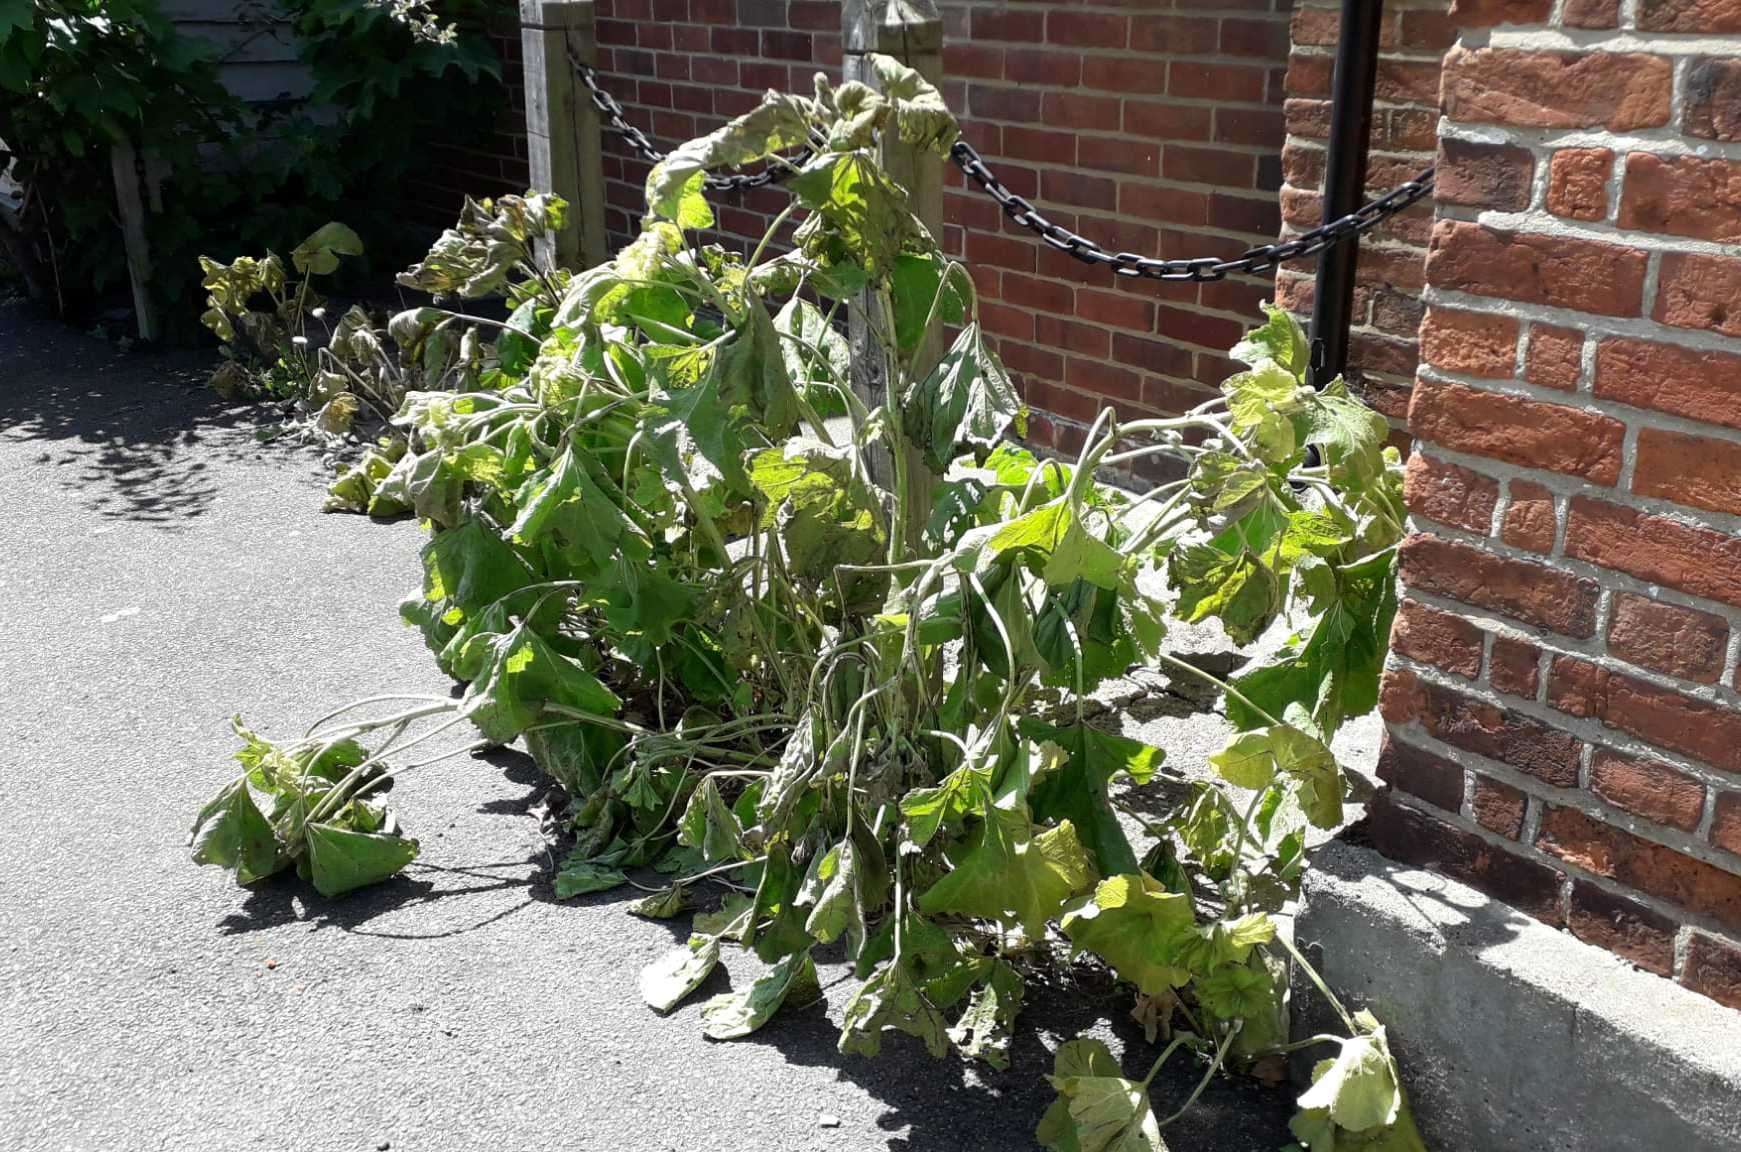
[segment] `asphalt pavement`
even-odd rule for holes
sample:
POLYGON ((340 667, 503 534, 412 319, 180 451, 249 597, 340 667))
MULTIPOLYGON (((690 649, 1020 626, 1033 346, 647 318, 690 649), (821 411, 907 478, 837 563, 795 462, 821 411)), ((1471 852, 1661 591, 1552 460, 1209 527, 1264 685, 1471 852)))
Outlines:
MULTIPOLYGON (((184 840, 194 811, 233 773, 233 712, 268 734, 293 734, 331 706, 374 693, 449 691, 417 634, 399 623, 395 604, 416 583, 419 527, 318 512, 326 472, 306 449, 258 442, 259 410, 225 405, 202 388, 209 355, 127 352, 0 304, 0 1076, 0 1150, 583 1150, 602 1152, 761 1152, 1025 1149, 1049 1099, 1050 1050, 1083 1028, 1107 1037, 1139 1078, 1154 1052, 1126 1017, 1130 998, 1097 981, 1033 990, 1007 1072, 933 1060, 898 1036, 873 1060, 835 1053, 836 1024, 849 987, 741 1042, 711 1043, 700 1036, 698 996, 666 1018, 645 1009, 635 991, 639 968, 671 947, 679 929, 634 917, 615 893, 557 903, 549 882, 556 854, 540 815, 549 796, 531 762, 514 753, 455 760, 407 778, 392 800, 424 854, 400 879, 333 901, 284 876, 248 891, 189 861, 184 840)), ((1286 1096, 1227 1080, 1165 1132, 1172 1152, 1253 1152, 1286 1144, 1286 1096)), ((1156 1089, 1157 1110, 1182 1101, 1195 1073, 1181 1061, 1156 1089)), ((702 991, 721 991, 755 971, 734 955, 702 991)))

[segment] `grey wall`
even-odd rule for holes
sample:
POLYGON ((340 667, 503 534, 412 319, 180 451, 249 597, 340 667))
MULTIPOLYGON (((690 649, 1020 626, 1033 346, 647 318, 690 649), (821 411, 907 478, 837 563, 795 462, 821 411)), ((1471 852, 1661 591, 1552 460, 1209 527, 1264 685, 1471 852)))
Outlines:
POLYGON ((273 0, 163 0, 162 9, 182 34, 210 41, 218 51, 225 86, 243 99, 257 103, 306 97, 312 86, 311 78, 299 61, 290 28, 273 0))

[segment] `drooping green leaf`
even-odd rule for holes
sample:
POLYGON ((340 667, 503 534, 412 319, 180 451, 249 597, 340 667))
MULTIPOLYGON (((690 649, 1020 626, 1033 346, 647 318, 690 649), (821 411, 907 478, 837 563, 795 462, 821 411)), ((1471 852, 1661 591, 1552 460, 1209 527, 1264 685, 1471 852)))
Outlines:
POLYGON ((556 899, 565 900, 581 895, 610 890, 628 883, 627 875, 619 869, 589 860, 576 860, 571 857, 557 874, 554 883, 556 899))
POLYGON ((1306 816, 1316 828, 1334 828, 1341 822, 1343 779, 1332 752, 1314 736, 1288 723, 1240 733, 1223 750, 1208 757, 1211 764, 1224 779, 1241 788, 1264 788, 1279 774, 1291 777, 1302 786, 1299 794, 1306 816))
POLYGON ((857 990, 844 1008, 839 1046, 840 1052, 876 1056, 880 1051, 882 1031, 891 1027, 918 1037, 932 1056, 941 1057, 948 1052, 948 1025, 940 1012, 921 990, 905 961, 895 960, 880 966, 857 990))
POLYGON ((935 472, 942 473, 962 447, 986 452, 997 444, 1013 424, 1025 425, 1025 408, 997 356, 986 343, 978 323, 968 323, 928 377, 912 385, 902 398, 904 433, 925 448, 926 461, 935 472))
POLYGON ((1268 565, 1246 550, 1231 556, 1209 545, 1192 544, 1174 551, 1168 566, 1168 583, 1179 592, 1178 611, 1181 617, 1193 623, 1217 616, 1235 643, 1250 644, 1271 622, 1282 606, 1282 585, 1268 565))
POLYGON ((498 743, 507 743, 540 720, 548 703, 591 715, 614 716, 621 704, 620 699, 580 662, 555 650, 523 621, 508 634, 480 637, 475 642, 486 646, 482 675, 469 686, 465 696, 464 712, 487 738, 498 743))
POLYGON ((316 822, 305 825, 308 861, 313 884, 322 895, 330 898, 385 879, 399 872, 419 854, 418 841, 390 833, 354 831, 330 822, 316 822))
POLYGON ((1055 1069, 1050 1079, 1060 1096, 1041 1120, 1036 1136, 1052 1152, 1167 1152, 1144 1086, 1124 1078, 1118 1063, 1100 1039, 1078 1039, 1061 1046, 1055 1057, 1055 1069))
POLYGON ((803 145, 807 140, 812 112, 810 100, 769 92, 760 105, 713 132, 675 148, 647 175, 646 202, 651 214, 693 228, 705 228, 712 224, 712 214, 702 197, 701 186, 705 173, 714 169, 742 166, 803 145))
POLYGON ((984 982, 974 991, 969 1005, 949 1032, 949 1037, 961 1054, 969 1058, 982 1060, 994 1068, 1008 1068, 1010 1042, 1014 1024, 1022 1006, 1024 991, 1021 975, 1005 961, 995 960, 984 982))
POLYGON ((1028 716, 1020 721, 1019 730, 1024 739, 1056 745, 1064 754, 1056 766, 1036 776, 1029 795, 1030 808, 1037 819, 1071 823, 1093 856, 1100 875, 1110 876, 1137 871, 1137 860, 1107 796, 1107 784, 1120 773, 1128 773, 1136 783, 1146 783, 1164 760, 1164 750, 1083 724, 1061 728, 1048 725, 1028 716))
POLYGON ((738 818, 724 802, 711 775, 696 787, 678 824, 678 838, 680 843, 700 850, 705 861, 711 863, 741 858, 743 851, 743 830, 738 818))
POLYGON ((1190 897, 1166 891, 1146 874, 1138 873, 1109 877, 1064 917, 1063 928, 1077 950, 1091 950, 1147 995, 1160 995, 1187 982, 1192 975, 1183 960, 1196 924, 1190 897))
POLYGON ((814 996, 819 986, 808 948, 795 952, 776 963, 742 992, 724 993, 709 1000, 703 1007, 704 1034, 710 1039, 723 1040, 739 1038, 751 1034, 766 1024, 789 998, 797 997, 800 1003, 814 996))
POLYGON ((1308 1110, 1324 1109, 1339 1127, 1355 1132, 1391 1125, 1398 1119, 1402 1098, 1393 1060, 1389 1053, 1382 1025, 1371 1033, 1342 1040, 1338 1056, 1320 1062, 1314 1069, 1312 1086, 1299 1099, 1300 1108, 1308 1110))
POLYGON ((1265 301, 1262 306, 1267 318, 1265 325, 1248 333, 1229 353, 1231 357, 1255 368, 1267 361, 1274 362, 1296 379, 1303 378, 1309 367, 1309 342, 1303 328, 1286 310, 1265 301))
POLYGON ((199 812, 190 834, 194 863, 218 865, 233 871, 239 884, 245 885, 277 872, 285 862, 272 827, 257 807, 244 776, 231 782, 199 812))
POLYGON ((330 222, 310 235, 291 252, 292 264, 300 274, 325 275, 337 270, 341 256, 359 256, 363 251, 362 241, 355 231, 340 222, 330 222))
POLYGON ((990 805, 975 838, 955 866, 920 897, 919 908, 927 914, 953 913, 1019 924, 1030 938, 1037 939, 1068 898, 1086 887, 1094 878, 1093 864, 1069 821, 1037 833, 1023 805, 1011 810, 990 805))

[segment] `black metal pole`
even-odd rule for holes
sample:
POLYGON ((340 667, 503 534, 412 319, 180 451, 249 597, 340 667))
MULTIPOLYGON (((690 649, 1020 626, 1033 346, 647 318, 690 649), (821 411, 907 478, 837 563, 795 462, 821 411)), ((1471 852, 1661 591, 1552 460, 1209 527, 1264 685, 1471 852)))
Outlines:
MULTIPOLYGON (((1324 180, 1323 219, 1326 223, 1350 214, 1361 205, 1364 193, 1383 6, 1382 0, 1343 0, 1334 74, 1330 133, 1324 180)), ((1320 389, 1346 369, 1359 239, 1354 235, 1324 251, 1319 257, 1310 338, 1312 358, 1310 383, 1320 389)))

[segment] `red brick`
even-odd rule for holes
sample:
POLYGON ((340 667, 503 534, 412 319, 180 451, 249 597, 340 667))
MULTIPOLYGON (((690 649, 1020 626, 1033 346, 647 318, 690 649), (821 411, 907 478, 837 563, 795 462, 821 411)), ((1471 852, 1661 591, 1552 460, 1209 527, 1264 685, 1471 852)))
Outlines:
POLYGON ((944 45, 944 68, 950 77, 965 77, 997 80, 1004 76, 1004 50, 1001 46, 973 43, 949 42, 944 45))
POLYGON ((1570 714, 1597 718, 1608 726, 1727 771, 1741 773, 1741 713, 1719 703, 1688 696, 1623 673, 1613 672, 1572 656, 1554 658, 1548 692, 1549 703, 1570 714))
POLYGON ((1042 121, 1042 93, 1029 88, 1013 88, 984 84, 970 84, 968 88, 967 106, 973 117, 1022 123, 1033 123, 1042 121))
POLYGON ((1472 222, 1441 220, 1435 225, 1426 264, 1426 281, 1438 287, 1613 316, 1636 316, 1641 310, 1647 255, 1641 250, 1570 237, 1500 231, 1472 222))
POLYGON ((1639 433, 1633 490, 1638 493, 1712 511, 1741 515, 1741 443, 1652 428, 1642 428, 1639 433))
POLYGON ((1199 148, 1170 143, 1165 147, 1161 172, 1164 179, 1236 187, 1252 187, 1254 182, 1255 157, 1218 148, 1199 148))
POLYGON ((1515 375, 1519 326, 1515 319, 1503 315, 1457 311, 1441 307, 1429 309, 1420 330, 1421 357, 1428 363, 1462 374, 1481 377, 1510 379, 1515 375))
POLYGON ((1428 606, 1417 601, 1405 599, 1400 606, 1391 634, 1391 646, 1395 651, 1417 661, 1434 665, 1471 680, 1479 675, 1482 659, 1483 633, 1476 625, 1460 617, 1428 606))
POLYGON ((1606 749, 1597 749, 1592 761, 1590 785, 1594 793, 1615 806, 1661 825, 1691 831, 1697 827, 1702 814, 1705 790, 1702 783, 1666 765, 1625 757, 1606 749))
POLYGON ((1719 242, 1741 241, 1741 162, 1690 156, 1664 157, 1636 151, 1627 156, 1618 222, 1621 228, 1683 236, 1719 242))
POLYGON ((1717 795, 1710 835, 1711 843, 1726 851, 1741 856, 1741 792, 1724 792, 1717 795))
MULTIPOLYGON (((1440 55, 1456 41, 1458 24, 1446 11, 1404 10, 1400 14, 1399 33, 1388 38, 1403 48, 1429 51, 1440 55)), ((1437 92, 1436 87, 1426 102, 1437 105, 1437 92)), ((1387 37, 1381 32, 1380 43, 1384 48, 1387 37)))
POLYGON ((1404 60, 1380 56, 1377 67, 1376 94, 1378 99, 1394 103, 1435 104, 1439 93, 1441 74, 1439 63, 1435 61, 1404 60))
POLYGON ((1161 149, 1159 145, 1145 141, 1135 141, 1125 138, 1082 136, 1077 141, 1077 162, 1083 167, 1143 176, 1156 176, 1161 158, 1161 149))
POLYGON ((1547 865, 1503 849, 1448 822, 1395 802, 1388 792, 1380 792, 1371 806, 1371 835, 1375 846, 1385 855, 1406 863, 1430 867, 1467 883, 1543 921, 1557 926, 1562 922, 1559 898, 1560 874, 1547 865))
POLYGON ((1546 21, 1552 10, 1552 0, 1453 0, 1450 10, 1450 19, 1459 26, 1471 28, 1483 28, 1506 24, 1534 24, 1546 21))
POLYGON ((1741 3, 1736 0, 1640 0, 1637 26, 1643 31, 1704 34, 1741 32, 1741 3))
POLYGON ((976 265, 1013 269, 1026 272, 1034 271, 1035 264, 1035 246, 1021 238, 971 230, 966 233, 966 258, 976 265))
MULTIPOLYGON (((1661 259, 1657 300, 1653 315, 1658 321, 1678 327, 1708 330, 1731 336, 1741 336, 1741 309, 1735 302, 1741 299, 1741 259, 1693 253, 1664 253, 1661 259)), ((1737 100, 1741 100, 1741 90, 1737 91, 1737 100)))
POLYGON ((1110 352, 1110 336, 1106 329, 1047 314, 1040 314, 1035 317, 1036 342, 1069 352, 1104 359, 1110 352))
POLYGON ((1043 114, 1046 122, 1058 128, 1077 130, 1117 131, 1121 120, 1121 102, 1115 98, 1064 92, 1047 92, 1043 99, 1043 114))
POLYGON ((1507 764, 1558 788, 1577 787, 1582 743, 1573 736, 1515 710, 1499 707, 1438 685, 1422 682, 1420 686, 1419 723, 1441 741, 1507 764))
POLYGON ((1045 16, 1044 11, 1022 8, 977 6, 973 8, 971 18, 972 36, 973 40, 1007 40, 1022 43, 1036 42, 1043 37, 1045 16))
POLYGON ((1741 947, 1718 938, 1694 931, 1689 935, 1681 981, 1688 988, 1731 1008, 1741 1009, 1741 947))
POLYGON ((1192 357, 1189 351, 1170 341, 1145 339, 1123 333, 1115 333, 1113 340, 1113 356, 1119 363, 1132 365, 1149 371, 1170 375, 1187 375, 1191 369, 1192 357))
POLYGON ((1154 305, 1150 302, 1119 293, 1082 288, 1078 290, 1076 296, 1077 315, 1084 319, 1123 328, 1147 331, 1153 327, 1154 305))
POLYGON ((1292 43, 1298 46, 1333 47, 1339 42, 1340 19, 1338 11, 1330 8, 1310 7, 1302 5, 1295 7, 1292 17, 1291 35, 1292 43))
POLYGON ((1097 57, 1084 75, 1084 86, 1121 95, 1148 94, 1160 94, 1167 91, 1169 70, 1158 61, 1131 54, 1097 57))
POLYGON ((1669 121, 1673 66, 1666 58, 1634 53, 1563 54, 1522 49, 1469 48, 1458 44, 1445 56, 1442 102, 1444 112, 1450 119, 1467 123, 1494 123, 1526 127, 1565 128, 1605 127, 1615 132, 1666 125, 1669 121))
POLYGON ((1080 84, 1082 76, 1082 57, 1077 53, 1052 49, 1011 49, 1006 50, 1005 73, 1007 79, 1020 84, 1041 84, 1068 88, 1080 84))
POLYGON ((1546 203, 1548 210, 1558 216, 1587 221, 1604 220, 1608 213, 1608 181, 1613 173, 1613 150, 1606 148, 1568 148, 1555 151, 1551 157, 1546 203))
POLYGON ((1728 622, 1721 616, 1654 600, 1628 592, 1615 594, 1608 639, 1609 652, 1623 660, 1674 676, 1703 683, 1715 683, 1722 672, 1728 636, 1728 622))
MULTIPOLYGON (((1258 102, 1264 99, 1266 71, 1259 67, 1244 67, 1222 63, 1203 63, 1175 60, 1169 63, 1166 92, 1179 97, 1230 102, 1258 102)), ((1153 62, 1138 61, 1144 68, 1153 70, 1153 62)))
POLYGON ((1521 640, 1500 636, 1494 639, 1489 662, 1489 684, 1498 691, 1528 699, 1536 697, 1539 681, 1539 662, 1541 650, 1534 645, 1521 640))
POLYGON ((1682 131, 1689 135, 1726 142, 1741 141, 1741 60, 1722 58, 1707 58, 1694 61, 1687 74, 1684 90, 1682 131))
POLYGON ((1529 481, 1513 480, 1510 484, 1510 496, 1503 516, 1501 538, 1508 544, 1542 554, 1551 552, 1555 539, 1557 523, 1552 494, 1549 489, 1529 481))
POLYGON ((1435 168, 1434 197, 1438 202, 1503 210, 1522 210, 1530 203, 1535 157, 1527 149, 1506 145, 1483 144, 1447 138, 1439 141, 1439 153, 1435 168))
POLYGON ((1054 9, 1046 15, 1046 37, 1049 42, 1071 46, 1120 49, 1126 47, 1129 34, 1129 22, 1127 17, 1117 14, 1084 12, 1072 9, 1054 9))
POLYGON ((1599 821, 1574 808, 1547 806, 1537 840, 1537 847, 1588 872, 1601 876, 1713 919, 1728 927, 1741 926, 1741 877, 1599 821))
POLYGON ((1521 790, 1478 773, 1474 777, 1471 811, 1476 822, 1485 828, 1509 839, 1516 840, 1520 836, 1527 808, 1527 796, 1521 790))
POLYGON ((1461 811, 1464 791, 1464 773, 1461 767, 1439 756, 1395 739, 1387 733, 1383 739, 1377 765, 1377 776, 1384 782, 1449 812, 1461 811))
POLYGON ((1567 555, 1724 603, 1741 605, 1741 539, 1731 534, 1688 525, 1664 516, 1649 514, 1585 497, 1572 499, 1565 548, 1567 555))
POLYGON ((1416 386, 1409 416, 1409 430, 1418 438, 1452 449, 1531 467, 1581 476, 1602 484, 1613 484, 1619 477, 1625 428, 1619 421, 1600 413, 1488 391, 1460 384, 1423 379, 1416 386))
POLYGON ((1741 429, 1741 356, 1697 350, 1624 338, 1604 340, 1597 349, 1594 391, 1597 396, 1642 408, 1647 408, 1741 429))
POLYGON ((1579 938, 1615 953, 1640 967, 1664 976, 1671 975, 1677 925, 1670 919, 1638 903, 1610 893, 1585 880, 1575 880, 1572 886, 1568 927, 1579 938))
POLYGON ((1583 331, 1536 323, 1531 325, 1525 359, 1525 379, 1534 385, 1569 391, 1576 389, 1582 374, 1582 358, 1585 335, 1583 331))
POLYGON ((1207 220, 1208 196, 1202 192, 1143 184, 1121 183, 1119 195, 1119 210, 1124 215, 1185 226, 1205 224, 1207 220))
POLYGON ((1587 718, 1599 717, 1605 703, 1608 670, 1590 661, 1571 655, 1555 655, 1550 662, 1549 681, 1545 695, 1548 704, 1570 715, 1587 718))
POLYGON ((1561 19, 1565 26, 1586 29, 1612 29, 1618 25, 1619 13, 1619 0, 1567 0, 1561 19))
POLYGON ((1133 51, 1186 55, 1210 54, 1216 52, 1218 25, 1216 19, 1175 15, 1152 15, 1142 14, 1131 17, 1130 46, 1133 51))
POLYGON ((1419 533, 1405 541, 1401 550, 1401 572, 1406 586, 1436 593, 1568 636, 1586 638, 1595 633, 1598 587, 1595 581, 1581 578, 1544 564, 1496 555, 1463 543, 1419 533))

